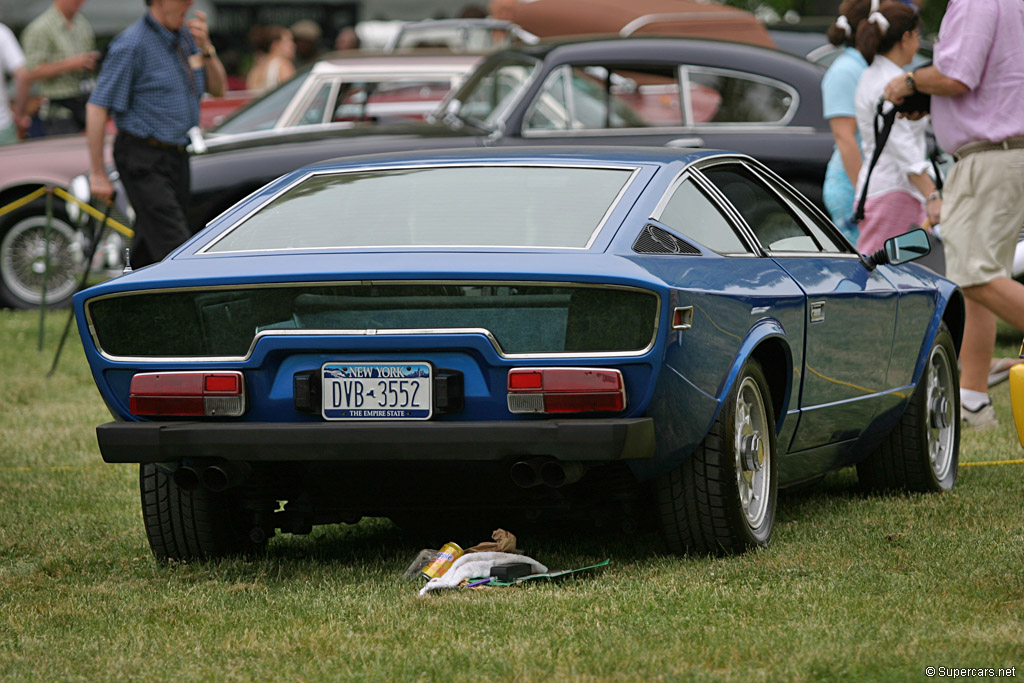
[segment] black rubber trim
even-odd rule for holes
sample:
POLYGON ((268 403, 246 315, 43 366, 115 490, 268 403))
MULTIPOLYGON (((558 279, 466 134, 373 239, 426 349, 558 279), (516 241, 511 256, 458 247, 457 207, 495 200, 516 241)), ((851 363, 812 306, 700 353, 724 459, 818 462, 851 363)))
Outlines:
POLYGON ((103 459, 109 463, 165 463, 195 458, 216 458, 249 462, 328 461, 496 461, 515 456, 549 456, 567 461, 602 462, 626 459, 645 459, 653 456, 655 445, 653 418, 603 419, 465 422, 377 423, 232 423, 173 422, 113 422, 97 426, 97 437, 103 459))

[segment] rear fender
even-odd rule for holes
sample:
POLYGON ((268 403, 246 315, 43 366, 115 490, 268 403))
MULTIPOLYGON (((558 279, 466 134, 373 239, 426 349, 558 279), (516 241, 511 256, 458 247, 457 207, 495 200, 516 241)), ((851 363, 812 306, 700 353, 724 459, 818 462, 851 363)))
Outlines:
POLYGON ((733 361, 715 396, 705 393, 672 367, 664 366, 659 376, 654 398, 647 413, 655 419, 657 447, 654 458, 649 461, 627 463, 639 480, 648 480, 671 471, 692 454, 705 436, 722 409, 728 395, 748 360, 753 358, 761 364, 770 386, 772 406, 776 413, 776 429, 781 443, 792 430, 795 420, 785 421, 791 399, 794 381, 793 355, 789 340, 782 325, 776 320, 767 318, 755 323, 738 347, 733 361))
POLYGON ((933 345, 941 323, 945 323, 951 334, 958 356, 960 351, 963 338, 964 316, 964 298, 961 290, 957 287, 950 295, 943 308, 937 307, 923 340, 913 374, 913 386, 917 386, 921 380, 928 357, 933 345))
MULTIPOLYGON (((772 405, 776 420, 776 433, 781 434, 784 426, 784 422, 789 409, 794 381, 794 371, 793 356, 789 340, 780 322, 773 319, 762 319, 752 328, 740 347, 735 360, 719 392, 717 399, 720 411, 724 405, 726 399, 748 360, 753 359, 759 362, 769 383, 772 405)), ((719 416, 716 410, 715 419, 719 416)))

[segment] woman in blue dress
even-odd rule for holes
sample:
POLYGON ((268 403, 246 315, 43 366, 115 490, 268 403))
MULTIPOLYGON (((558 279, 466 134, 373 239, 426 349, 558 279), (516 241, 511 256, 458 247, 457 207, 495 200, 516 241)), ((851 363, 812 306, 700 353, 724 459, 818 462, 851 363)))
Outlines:
POLYGON ((833 221, 852 244, 856 244, 858 235, 856 226, 852 221, 855 201, 853 180, 858 177, 862 163, 859 137, 857 133, 856 109, 854 99, 858 82, 867 65, 865 58, 855 47, 856 27, 869 16, 872 7, 871 0, 843 0, 839 8, 840 15, 827 33, 830 42, 837 46, 844 46, 844 50, 829 67, 822 81, 823 112, 830 125, 836 144, 827 166, 823 192, 823 201, 833 221))

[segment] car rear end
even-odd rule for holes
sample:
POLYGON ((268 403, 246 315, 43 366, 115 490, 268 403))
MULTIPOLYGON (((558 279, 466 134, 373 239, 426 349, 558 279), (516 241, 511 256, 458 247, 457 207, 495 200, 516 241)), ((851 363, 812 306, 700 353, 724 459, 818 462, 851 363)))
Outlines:
MULTIPOLYGON (((405 525, 439 517, 499 521, 502 514, 607 516, 622 521, 646 496, 629 465, 655 457, 655 429, 647 410, 660 369, 668 294, 661 283, 632 262, 604 251, 610 237, 601 228, 620 225, 637 195, 638 166, 570 181, 568 187, 542 189, 564 174, 548 170, 533 188, 536 202, 517 195, 522 210, 550 211, 543 197, 605 185, 576 208, 583 217, 572 225, 528 235, 520 219, 491 218, 491 229, 472 244, 452 244, 472 232, 458 219, 430 232, 423 221, 391 225, 378 207, 376 224, 348 215, 363 227, 356 236, 338 236, 330 211, 358 211, 353 202, 381 207, 374 183, 332 174, 295 183, 259 202, 260 209, 223 219, 243 229, 206 232, 170 261, 86 292, 76 300, 79 322, 99 389, 117 420, 97 428, 101 452, 107 462, 136 462, 162 473, 180 490, 221 495, 257 529, 302 532, 317 524, 356 520, 362 515, 389 516, 405 525), (371 197, 330 194, 348 182, 371 197), (313 226, 302 231, 295 216, 313 226)), ((472 215, 429 204, 431 178, 418 178, 414 207, 434 216, 472 215)), ((539 167, 524 165, 500 176, 509 183, 527 182, 539 167)), ((445 184, 486 170, 460 167, 459 178, 437 178, 445 184)))

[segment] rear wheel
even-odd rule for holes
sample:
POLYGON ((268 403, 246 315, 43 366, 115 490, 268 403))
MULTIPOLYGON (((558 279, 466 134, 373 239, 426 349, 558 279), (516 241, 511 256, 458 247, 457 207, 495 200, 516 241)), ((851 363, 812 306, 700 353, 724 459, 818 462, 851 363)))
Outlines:
POLYGON ((84 266, 82 233, 72 227, 62 206, 54 206, 47 240, 47 221, 44 200, 38 200, 0 219, 0 304, 19 309, 31 309, 41 305, 45 280, 47 307, 59 307, 68 305, 78 286, 78 278, 84 266))
POLYGON ((228 555, 247 554, 257 551, 262 545, 251 542, 249 535, 251 527, 242 511, 223 493, 216 493, 203 489, 187 491, 177 486, 172 477, 153 464, 141 464, 140 469, 140 485, 144 523, 152 552, 159 561, 177 560, 182 561, 209 559, 228 555))
POLYGON ((858 478, 863 487, 873 490, 899 490, 923 492, 937 492, 952 489, 956 482, 960 432, 959 381, 954 342, 946 324, 941 324, 931 348, 923 374, 900 421, 874 453, 857 465, 858 478))
POLYGON ((658 479, 656 487, 662 529, 669 549, 674 552, 737 553, 769 543, 774 521, 777 493, 777 451, 774 419, 767 381, 758 363, 751 359, 741 372, 720 413, 704 440, 691 457, 674 470, 658 479))

